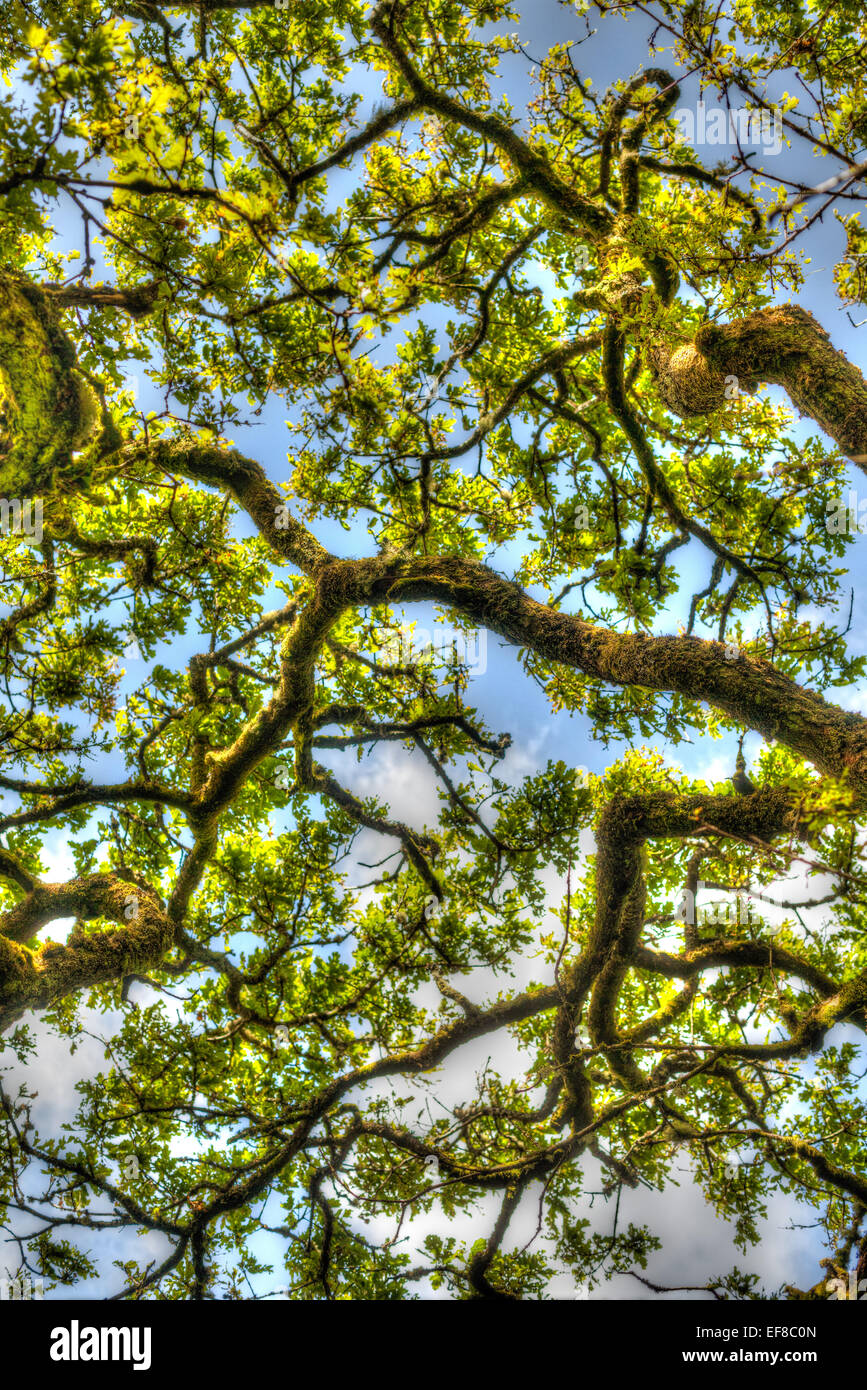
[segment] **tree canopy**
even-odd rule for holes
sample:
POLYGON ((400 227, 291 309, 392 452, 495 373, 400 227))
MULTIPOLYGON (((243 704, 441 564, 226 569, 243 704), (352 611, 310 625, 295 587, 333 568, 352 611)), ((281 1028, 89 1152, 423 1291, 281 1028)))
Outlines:
POLYGON ((851 695, 866 666, 850 631, 858 481, 867 468, 867 380, 834 342, 840 305, 864 313, 867 23, 861 3, 569 5, 562 37, 540 52, 502 0, 197 0, 193 3, 9 0, 0 13, 0 522, 0 1031, 0 1202, 7 1263, 70 1293, 99 1273, 123 1299, 243 1298, 279 1287, 293 1299, 544 1299, 564 1270, 577 1288, 645 1269, 660 1240, 649 1224, 617 1221, 622 1189, 665 1189, 684 1159, 713 1209, 733 1222, 744 1265, 708 1270, 705 1288, 720 1297, 827 1297, 825 1281, 867 1268, 864 1060, 867 724, 851 695), (549 719, 615 754, 596 772, 560 756, 528 771, 510 731, 493 725, 483 650, 511 682, 543 694, 549 719), (803 1202, 821 1228, 814 1287, 761 1290, 749 1262, 770 1196, 803 1202), (81 1048, 103 1017, 118 1018, 66 1124, 46 1130, 34 1095, 42 1038, 81 1048), (615 48, 628 27, 652 35, 640 68, 599 86, 589 59, 594 25, 615 48), (811 235, 834 240, 837 300, 825 321, 803 306, 811 235), (419 778, 416 816, 395 811, 387 775, 359 790, 358 771, 405 760, 419 778), (681 112, 703 112, 748 114, 724 159, 681 112), (742 748, 739 787, 703 774, 721 737, 742 748), (599 1192, 611 1217, 601 1233, 588 1220, 599 1192), (518 1211, 532 1211, 530 1241, 514 1238, 518 1211), (796 902, 787 883, 796 872, 813 888, 796 902), (63 845, 73 872, 49 877, 63 845), (147 1233, 144 1254, 118 1240, 147 1233))

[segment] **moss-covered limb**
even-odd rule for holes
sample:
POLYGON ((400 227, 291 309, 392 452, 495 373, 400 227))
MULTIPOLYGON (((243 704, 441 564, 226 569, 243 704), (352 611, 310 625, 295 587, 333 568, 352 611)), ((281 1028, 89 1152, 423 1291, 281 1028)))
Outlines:
MULTIPOLYGON (((765 1123, 762 1106, 757 1099, 749 1090, 744 1080, 737 1070, 726 1065, 717 1058, 708 1070, 708 1076, 720 1080, 728 1087, 741 1103, 744 1113, 751 1122, 762 1127, 765 1123)), ((762 1104, 766 1104, 769 1098, 765 1091, 760 1091, 762 1104)))
MULTIPOLYGON (((604 1046, 610 1071, 629 1091, 644 1092, 651 1082, 633 1060, 629 1046, 635 1039, 618 1031, 616 1016, 617 998, 629 970, 634 967, 645 920, 646 885, 642 845, 647 838, 685 836, 698 832, 707 814, 720 817, 718 828, 743 837, 753 835, 767 841, 782 832, 797 830, 799 800, 795 793, 783 789, 755 793, 749 797, 707 797, 660 793, 638 796, 615 795, 604 809, 597 826, 596 915, 585 948, 570 970, 555 1034, 555 1056, 558 1045, 562 1048, 567 1019, 574 1019, 588 990, 592 990, 587 1014, 592 1042, 604 1046)), ((564 1068, 566 1091, 560 1119, 587 1124, 587 1096, 580 1072, 573 1083, 573 1067, 564 1068)), ((688 989, 681 994, 682 1013, 692 995, 688 989)), ((669 1020, 665 1010, 657 1021, 661 1026, 669 1020)))
POLYGON ((303 574, 314 575, 334 558, 303 525, 290 515, 286 498, 267 477, 262 466, 239 452, 201 443, 186 434, 170 440, 158 440, 147 445, 139 442, 125 446, 119 457, 126 462, 141 461, 170 473, 177 473, 229 492, 245 510, 276 553, 297 567, 303 574))
MULTIPOLYGON (((462 1044, 556 1007, 559 998, 556 986, 531 993, 524 993, 499 1002, 470 1018, 465 1016, 444 1027, 418 1048, 387 1056, 336 1078, 312 1099, 290 1137, 250 1175, 229 1184, 200 1216, 203 1224, 224 1213, 242 1208, 246 1203, 267 1192, 272 1181, 302 1149, 314 1125, 355 1088, 380 1077, 422 1073, 433 1069, 462 1044)), ((450 1165, 462 1180, 493 1189, 507 1187, 526 1171, 529 1176, 544 1176, 580 1150, 580 1141, 570 1138, 495 1170, 467 1171, 465 1165, 450 1165)), ((438 1153, 409 1133, 395 1130, 392 1141, 422 1156, 438 1153)), ((379 1133, 383 1126, 364 1121, 364 1132, 379 1133)), ((450 1160, 444 1154, 442 1164, 449 1170, 450 1160)))
POLYGON ((721 938, 717 940, 706 942, 682 955, 676 956, 639 945, 632 956, 635 967, 671 978, 693 980, 706 970, 749 966, 775 968, 810 985, 824 998, 829 998, 838 992, 839 984, 813 964, 795 953, 772 942, 765 941, 721 938))
POLYGON ((183 932, 182 924, 190 902, 201 882, 208 864, 215 851, 217 839, 215 823, 208 822, 203 826, 196 828, 194 844, 183 860, 167 904, 167 914, 174 924, 176 940, 186 948, 189 943, 181 940, 183 932))
POLYGON ((779 1150, 808 1162, 819 1177, 839 1191, 849 1194, 862 1204, 867 1204, 867 1180, 838 1166, 806 1140, 794 1135, 788 1135, 765 1131, 746 1131, 745 1138, 764 1141, 772 1151, 779 1150))
POLYGON ((709 703, 768 738, 776 739, 833 776, 847 770, 857 798, 867 802, 867 719, 827 703, 819 694, 805 689, 760 658, 744 655, 728 658, 725 645, 690 637, 657 637, 616 633, 540 604, 480 562, 453 556, 336 560, 298 523, 289 517, 283 530, 275 522, 284 500, 258 465, 236 453, 181 440, 132 446, 123 453, 228 490, 245 507, 275 551, 318 580, 317 592, 325 609, 335 614, 351 606, 414 600, 435 600, 454 607, 481 625, 551 661, 575 667, 596 678, 613 683, 674 692, 709 703))
POLYGON ((293 194, 305 183, 320 176, 366 148, 375 140, 392 129, 417 111, 419 105, 413 98, 395 102, 390 106, 376 112, 361 129, 341 143, 339 147, 315 162, 297 170, 287 171, 283 174, 288 190, 293 194))
POLYGON ((449 95, 433 87, 415 68, 396 34, 397 9, 393 0, 380 0, 369 19, 371 29, 409 87, 418 105, 479 134, 508 158, 531 189, 555 211, 568 218, 595 240, 604 236, 613 224, 612 214, 602 205, 598 205, 574 188, 555 171, 549 159, 530 146, 517 132, 496 116, 475 111, 449 95))
POLYGON ((0 875, 14 882, 26 892, 30 892, 36 884, 36 879, 20 863, 17 859, 0 845, 0 875))
POLYGON ((99 404, 91 387, 75 369, 75 349, 61 328, 51 299, 24 277, 4 270, 0 275, 0 496, 29 497, 53 489, 58 480, 71 487, 81 476, 83 465, 72 457, 93 435, 99 423, 99 404))
POLYGON ((523 1175, 506 1189, 496 1221, 489 1237, 482 1247, 471 1255, 467 1267, 468 1282, 479 1298, 493 1300, 521 1301, 520 1295, 504 1292, 491 1283, 487 1276, 491 1264, 502 1243, 513 1215, 518 1207, 529 1180, 523 1175))
MULTIPOLYGON (((399 823, 370 816, 352 794, 340 786, 326 769, 313 763, 311 753, 315 694, 314 665, 333 625, 348 603, 339 586, 331 585, 323 574, 309 604, 298 613, 281 646, 281 680, 273 698, 249 721, 231 747, 203 755, 203 772, 195 788, 191 820, 198 833, 213 829, 221 813, 232 801, 242 783, 256 765, 276 752, 291 731, 295 737, 297 764, 297 789, 317 792, 332 799, 360 824, 398 837, 423 880, 439 899, 443 892, 422 850, 434 857, 438 851, 437 842, 399 823)), ((191 663, 191 673, 200 701, 206 699, 202 665, 191 663)))
POLYGON ((0 916, 0 935, 10 942, 23 943, 35 937, 39 930, 61 914, 55 911, 56 892, 51 891, 61 885, 44 886, 35 878, 26 892, 26 896, 0 916))
POLYGON ((596 907, 594 921, 588 937, 586 952, 598 966, 593 978, 607 982, 607 987, 596 993, 588 1017, 592 1035, 596 1032, 599 1041, 610 1041, 614 1034, 611 1007, 623 977, 621 966, 624 958, 630 958, 643 930, 646 890, 641 846, 644 835, 635 825, 635 815, 623 817, 621 809, 627 799, 616 795, 603 810, 596 828, 597 853, 596 862, 596 907))
POLYGON ((790 1038, 786 1041, 761 1045, 720 1045, 719 1055, 749 1059, 784 1060, 820 1050, 826 1034, 839 1022, 847 1022, 862 1029, 867 1029, 867 969, 851 978, 829 995, 819 1000, 801 1015, 793 1018, 789 1024, 790 1038))
POLYGON ((481 1012, 480 1008, 450 983, 440 967, 433 965, 430 970, 432 976, 441 995, 458 1005, 467 1017, 472 1017, 481 1012))
POLYGON ((601 196, 608 195, 612 165, 612 156, 619 143, 623 121, 630 109, 640 113, 634 125, 628 145, 630 152, 637 149, 651 119, 658 123, 676 104, 680 97, 680 88, 667 70, 656 68, 648 68, 631 78, 612 104, 600 143, 598 191, 601 196), (636 93, 652 83, 661 90, 650 108, 647 103, 635 101, 636 93))
POLYGON ((0 776, 0 785, 25 795, 54 796, 48 804, 29 808, 0 817, 0 833, 6 830, 51 820, 69 810, 88 804, 119 804, 134 801, 151 802, 185 811, 193 809, 193 802, 189 795, 146 778, 136 779, 124 784, 83 784, 80 788, 56 796, 49 787, 0 776))
POLYGON ((867 804, 867 719, 826 702, 819 693, 804 688, 760 658, 744 654, 728 657, 726 645, 693 637, 616 633, 544 606, 479 562, 451 556, 398 558, 340 562, 329 570, 328 581, 354 597, 355 602, 389 602, 428 599, 442 602, 518 646, 534 651, 547 660, 578 668, 590 676, 614 684, 675 692, 710 704, 768 739, 775 739, 813 763, 821 771, 836 777, 847 771, 858 804, 867 804))
MULTIPOLYGON (((422 246, 430 246, 430 251, 419 261, 419 269, 425 269, 441 260, 458 239, 480 229, 491 220, 498 210, 517 200, 529 190, 524 178, 518 177, 503 183, 486 184, 485 191, 480 193, 467 212, 460 216, 441 232, 412 231, 412 241, 422 246)), ((478 332, 483 335, 487 323, 485 308, 496 285, 514 261, 519 260, 540 231, 534 229, 511 247, 507 256, 479 294, 480 323, 478 332)), ((457 350, 440 371, 444 374, 457 361, 473 355, 476 349, 472 338, 466 345, 457 350)))
POLYGON ((550 660, 577 667, 589 675, 613 683, 676 692, 708 702, 769 738, 775 738, 832 776, 848 770, 857 797, 867 801, 867 723, 862 716, 843 711, 776 671, 768 662, 750 656, 727 657, 724 645, 689 637, 658 637, 613 633, 538 603, 481 563, 452 556, 335 561, 301 525, 286 516, 283 499, 258 465, 236 453, 181 440, 125 449, 125 457, 139 457, 230 491, 251 515, 274 550, 308 574, 317 576, 328 603, 340 607, 397 600, 431 599, 451 605, 482 625, 550 660))
POLYGON ((458 1180, 464 1185, 495 1191, 507 1190, 517 1182, 527 1182, 535 1178, 544 1178, 565 1161, 575 1156, 586 1146, 572 1136, 537 1149, 533 1152, 487 1166, 458 1161, 447 1151, 421 1139, 411 1132, 384 1121, 366 1118, 359 1121, 359 1133, 376 1137, 423 1161, 427 1158, 436 1157, 443 1175, 442 1181, 458 1180))
POLYGON ((116 309, 128 314, 135 319, 146 317, 153 309, 159 296, 162 281, 156 280, 126 288, 108 285, 88 285, 83 283, 67 285, 45 283, 39 287, 53 304, 63 308, 80 307, 116 309))
MULTIPOLYGON (((443 892, 423 852, 436 856, 436 842, 402 825, 368 816, 360 802, 334 780, 327 770, 312 763, 311 739, 314 723, 315 663, 332 627, 348 603, 340 585, 330 584, 328 575, 322 574, 309 603, 296 614, 280 648, 280 682, 274 695, 244 727, 232 745, 220 750, 206 749, 203 743, 197 750, 190 798, 186 806, 202 857, 200 870, 209 854, 220 815, 233 800, 243 782, 260 762, 274 754, 289 733, 294 733, 298 759, 297 786, 331 798, 361 824, 398 836, 421 878, 439 899, 443 892)), ((194 658, 190 663, 190 679, 194 700, 202 707, 209 703, 204 659, 194 658)), ((171 915, 180 922, 178 906, 173 900, 171 915)))
POLYGON ((584 1058, 575 1048, 575 1024, 593 977, 593 965, 583 955, 570 979, 567 1000, 561 995, 552 1033, 551 1048, 560 1086, 560 1099, 553 1121, 555 1128, 563 1129, 568 1123, 573 1133, 587 1128, 593 1121, 594 1114, 592 1090, 584 1058))
MULTIPOLYGON (((641 867, 640 838, 619 840, 615 849, 608 830, 613 803, 604 811, 597 829, 596 915, 583 951, 566 974, 552 1042, 553 1054, 564 1083, 564 1096, 556 1120, 561 1126, 568 1121, 576 1128, 585 1128, 593 1116, 590 1087, 581 1058, 575 1055, 573 1037, 575 1024, 589 991, 594 988, 587 1019, 592 1041, 598 1045, 616 1040, 613 1016, 616 999, 628 969, 628 961, 644 925, 645 882, 641 867)), ((641 1089, 645 1080, 626 1056, 614 1057, 611 1069, 632 1089, 641 1089)))
MULTIPOLYGON (((589 972, 593 982, 588 1017, 592 1041, 607 1046, 608 1063, 613 1073, 631 1090, 643 1090, 649 1082, 630 1055, 627 1036, 618 1030, 616 1018, 617 999, 628 971, 633 965, 645 919, 646 882, 641 844, 651 837, 686 836, 697 832, 707 811, 721 816, 720 830, 734 829, 739 835, 757 835, 764 840, 797 827, 797 796, 785 789, 758 793, 749 798, 682 796, 670 793, 629 797, 618 795, 604 809, 597 828, 596 913, 584 956, 575 968, 576 979, 586 980, 589 972)), ((688 1007, 690 993, 684 991, 682 1007, 688 1007)), ((670 1021, 665 1010, 658 1023, 670 1021)))
POLYGON ((330 632, 346 605, 339 591, 321 577, 308 604, 298 612, 281 645, 280 658, 280 680, 275 694, 244 727, 231 747, 206 754, 206 779, 197 794, 194 817, 199 826, 214 825, 220 814, 232 801, 243 781, 258 764, 277 750, 289 733, 294 731, 301 742, 309 735, 315 696, 314 672, 316 661, 330 632))
MULTIPOLYGON (((600 258, 603 269, 613 252, 615 256, 628 245, 629 236, 637 224, 641 198, 639 171, 642 163, 640 151, 650 125, 659 124, 679 100, 680 88, 668 72, 660 68, 648 68, 634 77, 614 103, 600 148, 600 175, 597 193, 605 195, 609 185, 612 156, 616 147, 619 173, 619 212, 606 248, 602 248, 600 258), (638 95, 654 84, 660 90, 650 102, 638 95), (624 116, 631 110, 636 114, 628 127, 623 127, 624 116)), ((635 247, 649 274, 658 302, 670 304, 678 290, 680 278, 675 260, 664 252, 635 247)), ((617 272, 606 286, 609 302, 617 306, 615 317, 629 305, 639 302, 644 293, 641 287, 643 276, 636 276, 631 272, 617 272)))
POLYGON ((598 948, 605 952, 605 961, 594 982, 588 1010, 588 1024, 592 1043, 607 1046, 606 1059, 610 1070, 628 1089, 643 1090, 648 1080, 634 1061, 627 1046, 613 1047, 607 1045, 626 1042, 618 1029, 616 1014, 618 997, 631 965, 631 959, 645 924, 646 881, 640 853, 635 846, 623 845, 620 853, 608 854, 601 838, 597 835, 597 889, 596 922, 591 938, 599 933, 598 948), (611 860, 619 861, 617 878, 628 877, 628 886, 623 894, 620 883, 611 881, 611 860))
POLYGON ((802 1022, 801 1033, 805 1042, 815 1049, 821 1042, 824 1036, 838 1021, 847 1020, 863 1028, 867 1025, 867 969, 843 984, 835 994, 814 1005, 802 1022))
POLYGON ((394 836, 402 843, 406 854, 430 890, 440 900, 443 895, 443 889, 426 859, 422 849, 433 858, 437 857, 440 848, 436 840, 402 823, 383 817, 372 815, 354 795, 340 785, 327 769, 314 763, 309 779, 301 785, 331 800, 358 824, 383 834, 394 836))
MULTIPOLYGON (((501 758, 511 743, 511 735, 503 734, 496 738, 488 737, 461 713, 455 713, 421 716, 415 719, 383 722, 374 719, 362 704, 334 704, 316 712, 311 725, 316 731, 331 724, 354 724, 364 729, 376 740, 405 739, 415 734, 436 729, 457 729, 477 747, 501 758)), ((316 746, 345 747, 360 740, 349 737, 332 740, 315 740, 316 746)))
POLYGON ((661 397, 670 410, 683 417, 708 415, 726 406, 726 377, 736 376, 741 390, 753 391, 760 381, 783 386, 796 408, 814 420, 837 444, 843 453, 867 470, 867 382, 859 369, 832 345, 828 334, 809 312, 794 304, 760 310, 735 323, 703 326, 692 342, 672 350, 657 344, 648 354, 661 397))
POLYGON ((159 963, 173 939, 173 925, 155 896, 110 874, 79 877, 65 884, 35 884, 26 897, 0 919, 0 1031, 18 1019, 28 1010, 43 1009, 72 992, 98 984, 119 981, 129 973, 139 973, 159 963), (49 943, 32 950, 22 944, 50 921, 72 916, 85 920, 104 918, 122 924, 120 929, 75 936, 70 944, 61 946, 49 943))
MULTIPOLYGON (((619 794, 611 800, 600 818, 598 833, 616 856, 619 845, 628 845, 648 838, 683 837, 693 834, 709 822, 725 834, 746 839, 754 836, 766 842, 779 834, 799 832, 802 797, 787 787, 762 789, 749 796, 684 794, 662 792, 634 795, 619 794)), ((614 891, 626 883, 624 871, 618 866, 602 865, 614 891)))
POLYGON ((347 1160, 359 1135, 359 1117, 355 1113, 342 1137, 329 1145, 328 1159, 315 1170, 308 1184, 308 1193, 311 1209, 318 1208, 322 1219, 322 1230, 319 1248, 317 1278, 329 1300, 333 1295, 329 1282, 329 1275, 335 1223, 331 1204, 322 1191, 323 1184, 337 1176, 347 1160))
POLYGON ((394 1054, 359 1067, 337 1079, 321 1092, 316 1104, 316 1114, 320 1115, 343 1098, 346 1093, 365 1082, 392 1075, 423 1073, 434 1069, 463 1044, 556 1008, 560 1001, 560 993, 554 985, 530 992, 523 992, 498 1002, 472 1016, 463 1015, 438 1030, 433 1036, 416 1048, 394 1054))

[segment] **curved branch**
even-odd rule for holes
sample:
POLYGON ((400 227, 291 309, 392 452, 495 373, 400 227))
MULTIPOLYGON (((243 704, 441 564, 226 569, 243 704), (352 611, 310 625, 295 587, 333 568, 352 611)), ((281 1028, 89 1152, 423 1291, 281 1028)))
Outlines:
POLYGON ((684 418, 709 415, 726 405, 726 378, 735 377, 741 390, 753 392, 760 381, 783 386, 796 408, 811 418, 835 441, 843 453, 867 472, 867 381, 858 368, 832 346, 829 335, 810 313, 795 304, 759 310, 742 320, 725 325, 705 325, 698 331, 693 342, 673 349, 657 344, 650 350, 649 359, 661 398, 672 412, 684 418))
POLYGON ((128 974, 141 973, 158 964, 173 940, 174 924, 159 905, 156 894, 131 885, 113 874, 96 874, 61 884, 35 883, 23 900, 0 918, 0 1032, 30 1009, 44 1009, 72 992, 99 984, 122 980, 128 974), (62 946, 49 943, 32 951, 22 944, 32 939, 44 924, 70 915, 86 920, 103 917, 121 924, 122 929, 72 937, 73 944, 62 946))

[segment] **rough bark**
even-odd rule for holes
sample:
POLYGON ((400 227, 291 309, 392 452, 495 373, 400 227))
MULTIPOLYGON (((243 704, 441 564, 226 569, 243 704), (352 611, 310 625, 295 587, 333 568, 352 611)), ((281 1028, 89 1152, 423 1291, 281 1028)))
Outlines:
POLYGON ((60 884, 32 883, 25 897, 0 920, 0 1032, 31 1010, 44 1009, 70 993, 99 984, 113 982, 158 964, 171 944, 175 928, 153 892, 109 874, 97 874, 60 884), (81 920, 105 919, 119 923, 119 930, 73 935, 67 945, 44 943, 31 948, 28 944, 41 928, 54 920, 74 915, 81 920))
POLYGON ((48 297, 23 277, 7 272, 0 274, 0 496, 25 498, 51 488, 59 481, 72 488, 83 474, 73 457, 95 432, 99 418, 98 404, 93 390, 75 369, 75 350, 60 327, 48 297))
POLYGON ((783 386, 798 411, 814 420, 836 443, 843 453, 867 471, 867 382, 860 370, 832 345, 828 334, 808 311, 792 304, 760 310, 744 319, 724 325, 707 324, 699 330, 693 341, 673 349, 656 344, 648 354, 659 394, 668 408, 683 418, 708 416, 725 407, 733 397, 726 397, 726 378, 737 378, 737 388, 750 394, 761 382, 783 386))

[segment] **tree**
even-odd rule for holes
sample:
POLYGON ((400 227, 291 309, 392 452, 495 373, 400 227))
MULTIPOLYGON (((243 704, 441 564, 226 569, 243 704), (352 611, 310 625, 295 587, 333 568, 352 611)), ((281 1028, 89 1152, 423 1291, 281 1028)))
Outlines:
MULTIPOLYGON (((858 1062, 867 1006, 861 830, 867 798, 867 720, 824 694, 865 674, 846 632, 845 561, 860 519, 846 499, 850 464, 867 472, 867 381, 802 304, 805 247, 827 207, 846 229, 835 277, 843 302, 864 305, 865 32, 862 7, 735 6, 733 20, 702 4, 602 7, 599 22, 616 42, 624 14, 652 25, 658 45, 641 71, 598 95, 582 67, 583 7, 536 66, 533 102, 517 114, 500 86, 525 56, 501 0, 136 3, 15 3, 4 6, 0 258, 3 530, 0 1021, 4 1034, 2 1203, 25 1270, 67 1288, 94 1272, 117 1226, 163 1237, 164 1258, 122 1260, 122 1297, 239 1297, 270 1271, 249 1242, 263 1227, 280 1235, 290 1297, 406 1299, 432 1284, 459 1298, 542 1298, 563 1266, 581 1283, 645 1269, 658 1237, 637 1223, 592 1234, 585 1210, 599 1164, 613 1211, 623 1186, 664 1187, 684 1150, 704 1191, 749 1248, 771 1190, 812 1205, 830 1241, 825 1273, 842 1279, 863 1248, 867 1186, 858 1062), (484 683, 471 684, 478 633, 507 643, 512 672, 544 689, 553 720, 575 716, 619 757, 597 775, 556 760, 522 778, 509 769, 510 734, 488 726, 484 683), (28 1075, 36 1018, 77 1047, 99 1011, 124 1011, 66 1132, 40 1135, 28 1075), (420 756, 442 788, 435 824, 395 816, 389 796, 353 792, 353 762, 389 743, 420 756), (737 124, 736 152, 720 164, 683 138, 677 73, 690 71, 737 124), (749 732, 762 736, 738 790, 679 769, 673 749, 749 732), (820 156, 821 179, 767 172, 743 112, 820 156), (286 405, 290 470, 232 442, 286 405), (473 1233, 403 1239, 431 1208, 469 1221, 473 1233), (820 875, 814 905, 787 905, 786 874, 820 875), (71 848, 74 876, 49 882, 46 855, 58 834, 71 848), (524 1249, 509 1234, 522 1202, 539 1211, 537 1238, 524 1249), (799 439, 790 407, 761 393, 775 383, 820 432, 799 439), (443 1068, 458 1066, 463 1097, 442 1100, 443 1068), (148 380, 154 409, 129 389, 129 362, 148 380), (461 1062, 480 1038, 493 1051, 483 1070, 461 1062), (549 873, 557 875, 555 929, 545 927, 549 873), (769 96, 780 75, 810 99, 769 96), (411 637, 434 605, 434 642, 411 637), (45 934, 59 919, 75 919, 65 943, 45 934), (492 1195, 498 1214, 483 1226, 476 1203, 492 1195)), ((711 1270, 706 1288, 720 1297, 755 1294, 754 1274, 711 1270)))

